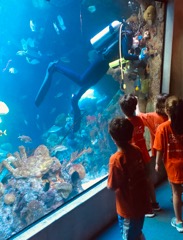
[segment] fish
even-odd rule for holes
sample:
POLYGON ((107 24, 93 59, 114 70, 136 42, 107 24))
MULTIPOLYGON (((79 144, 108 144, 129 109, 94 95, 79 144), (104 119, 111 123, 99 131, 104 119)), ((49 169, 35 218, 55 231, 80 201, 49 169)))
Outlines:
POLYGON ((24 100, 28 98, 28 96, 26 95, 22 95, 21 97, 20 95, 20 100, 24 100))
POLYGON ((5 72, 8 68, 12 61, 12 59, 8 60, 8 61, 5 67, 6 68, 3 68, 2 72, 5 72))
POLYGON ((26 55, 26 51, 22 50, 20 50, 16 52, 16 55, 19 56, 25 56, 26 55))
POLYGON ((23 135, 19 136, 18 139, 21 139, 19 140, 25 143, 31 143, 32 141, 32 140, 29 136, 23 135))
POLYGON ((28 124, 28 121, 24 119, 24 123, 27 127, 28 124))
POLYGON ((30 20, 29 25, 32 32, 36 32, 36 24, 32 21, 34 20, 30 20))
POLYGON ((61 30, 65 31, 66 29, 66 27, 64 23, 63 18, 59 15, 58 14, 57 18, 59 25, 59 26, 61 29, 61 30))
POLYGON ((96 104, 99 105, 105 104, 108 99, 108 97, 106 95, 103 97, 99 100, 98 100, 96 104))
POLYGON ((6 161, 9 161, 7 162, 11 163, 16 161, 16 157, 14 157, 14 156, 10 154, 11 155, 7 156, 6 161))
POLYGON ((61 130, 61 127, 54 125, 48 130, 48 133, 53 133, 57 132, 61 130))
MULTIPOLYGON (((47 5, 48 3, 57 8, 64 7, 68 5, 69 4, 73 3, 75 0, 46 0, 47 3, 48 1, 47 5)), ((42 4, 43 5, 45 5, 46 7, 45 1, 42 1, 38 0, 40 1, 37 0, 36 2, 38 6, 39 4, 40 8, 43 8, 42 4)), ((35 2, 35 0, 32 1, 35 2)))
POLYGON ((6 158, 4 157, 6 157, 8 152, 0 148, 0 157, 6 158))
POLYGON ((136 91, 137 91, 141 89, 141 81, 139 75, 137 75, 137 77, 135 81, 134 82, 134 87, 136 91))
POLYGON ((28 57, 26 57, 26 61, 30 64, 35 65, 40 63, 40 61, 36 59, 32 59, 28 57))
POLYGON ((18 70, 16 68, 12 67, 10 68, 9 69, 9 73, 13 74, 17 74, 18 72, 18 70))
MULTIPOLYGON (((31 38, 28 38, 27 41, 27 46, 30 46, 31 48, 35 48, 35 40, 31 38)), ((27 48, 27 50, 28 50, 28 49, 27 48)))
POLYGON ((30 49, 25 52, 26 57, 34 59, 41 59, 42 55, 41 51, 37 51, 33 49, 30 49))
POLYGON ((1 129, 0 132, 0 136, 6 135, 4 136, 8 135, 7 134, 6 130, 2 131, 1 129))
POLYGON ((96 11, 96 7, 93 5, 92 5, 88 7, 88 11, 91 13, 94 13, 96 11))
POLYGON ((61 61, 65 63, 70 63, 70 59, 68 57, 64 56, 60 58, 61 61))
POLYGON ((62 145, 57 145, 51 149, 51 153, 53 154, 57 154, 55 153, 65 151, 68 149, 66 146, 62 145))
POLYGON ((58 27, 56 23, 54 21, 53 26, 58 36, 59 34, 60 36, 60 32, 58 27))
POLYGON ((9 113, 9 109, 7 105, 5 105, 7 104, 2 101, 0 101, 0 115, 5 115, 9 113))
POLYGON ((23 39, 21 39, 21 44, 24 51, 28 50, 27 49, 27 39, 26 41, 23 37, 23 39))
POLYGON ((38 123, 36 123, 37 130, 38 128, 40 130, 41 129, 38 123))
POLYGON ((55 107, 51 109, 50 114, 51 114, 55 113, 56 109, 55 107))
POLYGON ((96 117, 92 115, 88 115, 87 117, 86 115, 87 122, 92 123, 96 122, 96 117))
POLYGON ((66 27, 63 19, 59 14, 57 17, 57 19, 59 24, 59 28, 60 26, 61 30, 65 31, 63 30, 66 30, 66 27))
POLYGON ((57 98, 59 98, 64 95, 63 94, 62 92, 58 92, 54 97, 57 98))

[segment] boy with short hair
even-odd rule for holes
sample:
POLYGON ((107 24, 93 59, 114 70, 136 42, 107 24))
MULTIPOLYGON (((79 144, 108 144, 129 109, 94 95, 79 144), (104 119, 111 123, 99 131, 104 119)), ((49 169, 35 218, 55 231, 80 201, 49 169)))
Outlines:
POLYGON ((116 207, 120 229, 122 235, 122 239, 135 240, 145 239, 142 233, 142 229, 143 227, 145 214, 151 211, 151 207, 149 194, 146 174, 145 170, 145 166, 142 153, 138 147, 130 143, 132 138, 133 130, 133 126, 131 122, 123 117, 115 117, 109 124, 109 132, 113 140, 117 147, 117 151, 110 158, 109 167, 108 184, 108 188, 113 189, 116 194, 116 207))
POLYGON ((122 111, 132 124, 133 124, 134 128, 132 139, 132 143, 139 147, 141 150, 143 154, 144 161, 146 165, 146 170, 148 177, 148 187, 150 195, 150 198, 152 206, 153 211, 149 212, 146 216, 147 217, 154 217, 155 215, 154 211, 160 211, 161 209, 158 202, 157 202, 154 184, 150 176, 150 169, 151 159, 149 153, 147 149, 146 142, 144 135, 145 127, 142 120, 139 116, 136 115, 137 99, 135 95, 131 94, 126 94, 120 99, 119 103, 122 111))

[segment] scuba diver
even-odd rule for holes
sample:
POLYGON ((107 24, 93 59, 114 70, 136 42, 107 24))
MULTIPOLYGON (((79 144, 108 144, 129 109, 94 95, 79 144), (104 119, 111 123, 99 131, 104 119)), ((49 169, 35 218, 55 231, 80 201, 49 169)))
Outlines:
POLYGON ((90 38, 90 42, 93 47, 97 52, 97 55, 95 59, 84 72, 83 74, 79 75, 73 71, 61 65, 57 62, 51 62, 48 66, 45 78, 40 88, 36 97, 35 102, 36 106, 39 106, 41 104, 49 89, 51 84, 53 73, 57 72, 61 73, 69 78, 78 85, 80 86, 79 91, 72 96, 71 102, 73 110, 73 131, 76 132, 79 130, 82 116, 79 108, 78 103, 81 97, 88 89, 94 85, 105 75, 109 68, 109 62, 113 61, 122 57, 126 60, 143 60, 146 54, 142 53, 139 56, 135 54, 130 54, 129 51, 131 49, 133 41, 133 31, 130 29, 128 24, 117 21, 113 21, 110 25, 105 28, 91 39, 90 38))

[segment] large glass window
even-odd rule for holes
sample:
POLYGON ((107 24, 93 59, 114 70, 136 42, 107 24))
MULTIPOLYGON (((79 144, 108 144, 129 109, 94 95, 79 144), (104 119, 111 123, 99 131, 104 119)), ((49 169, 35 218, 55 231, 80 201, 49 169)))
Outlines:
POLYGON ((162 1, 144 0, 137 1, 116 0, 0 0, 0 7, 0 239, 6 239, 20 231, 73 198, 107 175, 109 158, 115 147, 108 134, 108 121, 114 116, 122 114, 118 102, 120 97, 126 93, 133 93, 137 95, 140 102, 141 111, 152 111, 154 98, 160 91, 163 50, 165 5, 162 1))

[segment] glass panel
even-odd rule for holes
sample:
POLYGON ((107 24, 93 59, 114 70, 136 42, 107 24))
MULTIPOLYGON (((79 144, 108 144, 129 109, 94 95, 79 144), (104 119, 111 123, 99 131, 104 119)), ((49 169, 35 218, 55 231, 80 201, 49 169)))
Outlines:
POLYGON ((115 147, 108 134, 108 121, 114 116, 122 114, 118 103, 119 97, 126 93, 135 93, 140 101, 141 110, 147 110, 152 108, 153 98, 160 92, 164 30, 164 19, 165 5, 159 1, 143 0, 139 1, 115 0, 17 0, 0 0, 0 7, 0 137, 0 233, 1 239, 6 239, 25 228, 48 213, 56 209, 106 176, 108 172, 108 160, 115 147))

